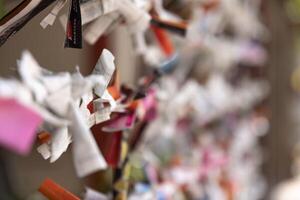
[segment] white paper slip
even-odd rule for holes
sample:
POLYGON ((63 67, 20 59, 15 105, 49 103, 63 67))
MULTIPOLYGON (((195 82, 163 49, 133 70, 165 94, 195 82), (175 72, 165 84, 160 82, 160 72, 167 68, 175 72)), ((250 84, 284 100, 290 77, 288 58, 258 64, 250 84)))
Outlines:
POLYGON ((53 93, 71 83, 71 78, 70 74, 65 72, 66 73, 61 73, 53 75, 54 74, 49 75, 45 75, 40 78, 41 80, 41 81, 46 88, 48 92, 49 93, 53 93))
POLYGON ((105 90, 101 98, 102 99, 108 101, 110 105, 110 109, 111 111, 115 109, 117 105, 117 104, 113 97, 112 97, 108 91, 109 90, 105 90))
POLYGON ((71 137, 68 131, 67 127, 63 127, 59 129, 53 134, 51 141, 51 155, 50 162, 52 163, 59 159, 61 155, 65 152, 66 152, 68 147, 71 142, 71 137))
POLYGON ((103 12, 103 14, 107 14, 109 13, 117 10, 117 6, 116 1, 119 1, 117 0, 101 0, 102 4, 103 12))
POLYGON ((84 78, 78 70, 76 73, 72 74, 72 98, 75 100, 77 100, 87 94, 89 95, 90 101, 93 99, 92 90, 97 84, 106 84, 102 75, 96 75, 92 74, 84 78))
POLYGON ((49 145, 45 143, 46 144, 43 144, 38 147, 37 146, 37 151, 41 154, 44 159, 47 160, 49 157, 50 159, 51 154, 49 145))
POLYGON ((58 0, 58 1, 51 11, 40 23, 40 24, 44 29, 49 25, 53 25, 57 16, 60 11, 64 6, 66 4, 67 0, 58 0))
POLYGON ((86 2, 80 4, 81 15, 82 19, 82 25, 84 25, 94 20, 100 16, 103 15, 103 11, 102 4, 101 0, 90 0, 86 2))
POLYGON ((87 123, 89 128, 90 128, 96 124, 96 117, 95 113, 92 114, 87 117, 87 123))
POLYGON ((134 3, 129 0, 118 0, 116 2, 118 6, 118 10, 122 15, 125 19, 129 27, 130 32, 135 32, 144 31, 148 28, 151 18, 149 14, 145 11, 137 7, 134 3))
POLYGON ((110 106, 104 107, 103 102, 103 101, 107 101, 102 99, 96 99, 98 100, 94 100, 94 106, 95 114, 94 112, 95 116, 95 124, 98 124, 102 122, 106 121, 110 119, 111 109, 111 107, 110 106))
POLYGON ((48 110, 41 106, 37 104, 33 103, 31 105, 31 109, 35 110, 37 112, 43 117, 44 121, 48 123, 53 126, 58 127, 67 126, 70 122, 65 118, 61 118, 48 111, 48 110))
POLYGON ((114 59, 115 59, 113 55, 109 50, 105 49, 103 49, 102 53, 98 60, 94 69, 92 73, 98 75, 102 75, 104 78, 105 82, 104 86, 103 84, 98 84, 94 89, 95 94, 101 97, 105 91, 108 85, 115 70, 114 59))
POLYGON ((80 177, 84 177, 97 171, 107 168, 107 165, 90 131, 77 106, 71 103, 69 116, 72 124, 69 128, 70 133, 72 133, 73 140, 73 144, 72 149, 75 168, 78 176, 80 177))
POLYGON ((110 109, 105 108, 108 110, 99 111, 95 112, 95 124, 98 124, 104 122, 104 121, 108 121, 110 118, 110 113, 111 115, 110 109))
POLYGON ((47 95, 47 91, 43 85, 38 79, 42 76, 42 69, 33 57, 29 51, 24 51, 22 54, 21 58, 18 62, 18 71, 20 75, 22 80, 25 84, 34 94, 35 99, 38 103, 42 103, 46 97, 47 95))
POLYGON ((120 14, 117 12, 111 12, 111 13, 104 15, 101 16, 90 24, 87 27, 84 31, 83 34, 84 39, 90 44, 92 45, 96 43, 98 39, 102 36, 113 23, 120 18, 120 14))
POLYGON ((16 80, 14 80, 4 79, 0 78, 0 96, 6 98, 14 98, 16 99, 20 102, 29 106, 32 104, 33 104, 33 99, 31 91, 23 84, 20 82, 16 80))
POLYGON ((71 87, 70 83, 68 84, 62 87, 62 88, 51 94, 45 99, 45 104, 54 112, 58 115, 60 116, 64 116, 65 117, 67 115, 69 104, 70 103, 72 98, 71 95, 71 87))

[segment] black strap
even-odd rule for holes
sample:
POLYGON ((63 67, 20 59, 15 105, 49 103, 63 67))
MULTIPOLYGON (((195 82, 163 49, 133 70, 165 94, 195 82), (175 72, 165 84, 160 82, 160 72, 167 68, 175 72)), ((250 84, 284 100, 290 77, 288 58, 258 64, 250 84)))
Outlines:
POLYGON ((81 19, 80 4, 79 0, 72 0, 70 8, 66 31, 65 48, 82 48, 82 24, 81 19))

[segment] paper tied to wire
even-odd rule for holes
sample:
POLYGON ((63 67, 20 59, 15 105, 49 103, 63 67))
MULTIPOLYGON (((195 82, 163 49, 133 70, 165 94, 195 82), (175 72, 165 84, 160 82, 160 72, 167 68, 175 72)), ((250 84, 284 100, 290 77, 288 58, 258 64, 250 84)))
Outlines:
POLYGON ((73 141, 73 146, 74 162, 77 170, 78 176, 85 176, 98 170, 106 168, 106 164, 93 138, 89 129, 93 125, 108 120, 111 112, 116 107, 116 103, 106 90, 115 69, 113 61, 114 57, 108 50, 104 50, 93 74, 83 77, 78 70, 72 74, 66 72, 62 73, 54 73, 46 70, 39 66, 30 53, 25 51, 18 63, 18 72, 20 76, 20 80, 13 80, 0 79, 0 85, 1 113, 4 117, 5 113, 9 112, 14 113, 19 112, 19 115, 11 115, 5 122, 4 118, 2 122, 8 124, 12 129, 4 128, 12 132, 9 136, 0 130, 0 144, 21 154, 27 154, 30 149, 36 135, 38 129, 47 131, 51 137, 46 141, 41 143, 37 150, 42 155, 44 159, 50 159, 51 163, 56 161, 68 148, 69 144, 73 141), (95 106, 95 121, 89 122, 91 115, 88 111, 87 106, 93 99, 93 91, 98 91, 100 106, 104 103, 109 103, 109 108, 95 106), (12 126, 12 120, 19 121, 21 116, 28 120, 21 121, 22 126, 12 126), (17 132, 22 132, 21 137, 17 137, 17 132), (82 155, 82 149, 86 151, 82 155), (104 115, 107 116, 104 120, 104 115), (14 139, 10 136, 16 137, 14 139))
MULTIPOLYGON (((113 62, 111 53, 105 49, 99 59, 99 61, 102 66, 96 65, 97 71, 85 78, 77 71, 72 77, 72 85, 77 86, 83 91, 80 93, 72 88, 72 96, 74 98, 68 105, 68 119, 71 123, 68 127, 68 132, 64 131, 55 134, 50 143, 52 148, 51 157, 50 162, 54 161, 65 151, 72 139, 73 143, 73 153, 75 168, 79 177, 84 177, 96 171, 101 170, 106 168, 106 163, 95 142, 90 132, 89 128, 96 124, 100 123, 109 119, 109 116, 111 112, 111 107, 105 108, 102 104, 106 99, 113 108, 114 104, 114 100, 109 96, 105 90, 110 80, 115 68, 113 62), (93 92, 97 90, 104 91, 103 94, 96 100, 93 99, 93 92), (91 113, 89 109, 88 109, 91 102, 92 104, 92 111, 96 111, 95 113, 91 113), (88 80, 92 82, 84 83, 88 80), (69 138, 70 134, 73 138, 69 138), (107 115, 107 118, 103 117, 107 115), (82 153, 84 148, 84 153, 82 153), (86 85, 87 83, 91 84, 86 85)), ((42 150, 46 149, 44 146, 42 150)), ((77 91, 78 87, 76 87, 77 91)))
MULTIPOLYGON (((121 16, 117 9, 117 4, 116 6, 115 0, 80 0, 81 20, 82 26, 87 26, 84 31, 83 34, 84 39, 91 45, 95 44, 102 35, 109 32, 112 27, 120 22, 121 16)), ((63 26, 67 23, 68 19, 67 15, 63 14, 60 18, 60 20, 63 26)))
POLYGON ((145 32, 149 25, 151 18, 147 11, 139 7, 134 3, 130 1, 124 0, 117 1, 115 0, 108 1, 102 1, 103 9, 103 14, 96 19, 90 24, 88 26, 84 32, 84 38, 88 43, 93 44, 104 34, 110 31, 115 24, 120 24, 121 19, 125 19, 127 25, 130 32, 132 33, 145 32))
POLYGON ((114 57, 108 50, 104 49, 101 54, 91 75, 101 76, 101 81, 97 82, 94 87, 92 92, 88 93, 88 95, 83 96, 81 105, 80 106, 82 112, 85 113, 87 124, 91 127, 97 124, 101 123, 110 119, 111 112, 116 108, 117 104, 113 97, 109 93, 106 89, 110 82, 115 69, 114 61, 114 57), (93 94, 97 95, 94 99, 93 94))
MULTIPOLYGON (((61 20, 66 28, 66 37, 64 46, 67 48, 82 48, 82 25, 93 22, 84 33, 84 36, 89 43, 94 44, 100 36, 109 31, 115 25, 120 23, 121 15, 125 18, 131 32, 145 31, 149 24, 150 20, 149 14, 144 10, 131 1, 124 0, 120 1, 112 0, 91 0, 85 1, 75 0, 71 0, 68 17, 62 14, 61 20)), ((23 0, 19 5, 1 19, 0 24, 0 45, 4 44, 8 38, 19 30, 36 15, 56 1, 54 0, 23 0)), ((56 4, 49 13, 39 24, 44 28, 50 25, 53 25, 57 16, 68 0, 58 0, 56 4)))

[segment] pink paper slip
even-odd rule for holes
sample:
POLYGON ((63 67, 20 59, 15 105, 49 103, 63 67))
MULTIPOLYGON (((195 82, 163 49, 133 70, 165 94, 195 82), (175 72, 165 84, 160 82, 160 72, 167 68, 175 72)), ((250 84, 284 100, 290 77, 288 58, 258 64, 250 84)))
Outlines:
POLYGON ((36 134, 36 130, 41 123, 42 123, 42 119, 40 115, 34 111, 24 106, 19 103, 14 99, 8 98, 0 98, 0 145, 20 154, 24 155, 28 154, 31 149, 34 138, 36 134))

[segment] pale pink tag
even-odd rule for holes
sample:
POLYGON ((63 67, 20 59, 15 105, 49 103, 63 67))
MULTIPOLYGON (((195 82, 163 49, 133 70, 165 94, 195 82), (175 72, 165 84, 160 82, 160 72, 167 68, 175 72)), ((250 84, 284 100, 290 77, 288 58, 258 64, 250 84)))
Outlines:
POLYGON ((24 106, 19 103, 14 99, 4 98, 0 98, 0 145, 1 145, 13 151, 23 155, 28 154, 31 149, 36 134, 36 130, 41 123, 42 123, 42 119, 40 115, 34 111, 24 106))
POLYGON ((106 125, 106 126, 102 128, 103 131, 108 132, 114 132, 128 129, 132 128, 132 127, 134 123, 136 118, 136 114, 134 113, 130 113, 126 114, 121 114, 113 120, 106 125))

